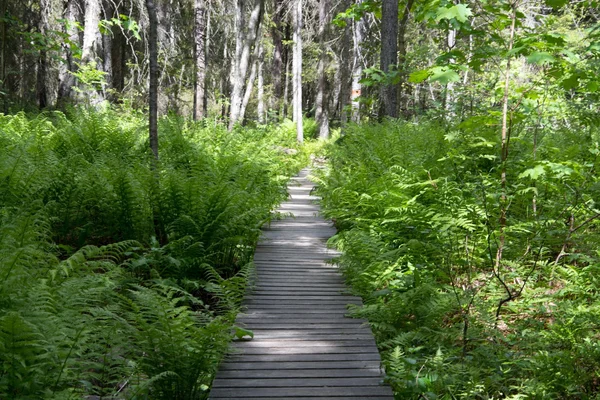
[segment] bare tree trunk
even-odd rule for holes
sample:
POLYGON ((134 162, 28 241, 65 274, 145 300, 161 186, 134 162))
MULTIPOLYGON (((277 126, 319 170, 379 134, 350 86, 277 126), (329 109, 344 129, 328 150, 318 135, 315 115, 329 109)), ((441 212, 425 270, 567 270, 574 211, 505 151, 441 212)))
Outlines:
POLYGON ((96 43, 99 32, 99 23, 101 10, 99 0, 85 0, 85 9, 84 26, 82 52, 82 60, 85 62, 95 61, 96 53, 96 43))
POLYGON ((283 5, 283 0, 274 0, 273 22, 273 26, 271 30, 271 34, 273 42, 273 59, 272 66, 273 88, 273 95, 270 102, 270 108, 276 111, 278 116, 282 111, 281 108, 283 93, 283 80, 284 66, 285 64, 283 59, 284 53, 284 49, 282 37, 282 17, 284 12, 283 5))
MULTIPOLYGON (((341 126, 344 127, 348 121, 348 117, 347 106, 351 96, 351 90, 348 89, 351 84, 351 71, 349 63, 347 61, 351 56, 350 49, 351 45, 350 44, 352 32, 350 25, 347 25, 344 30, 341 42, 341 49, 339 59, 339 98, 338 107, 341 126)), ((349 6, 349 2, 346 2, 345 7, 349 6)))
POLYGON ((410 13, 415 0, 408 0, 405 7, 402 17, 399 24, 398 37, 398 66, 400 77, 397 91, 398 99, 398 104, 401 109, 404 105, 404 112, 408 115, 408 100, 404 101, 405 93, 405 87, 407 80, 407 66, 405 66, 407 49, 406 42, 406 34, 409 22, 410 13))
POLYGON ((121 29, 115 28, 117 29, 113 29, 113 36, 111 48, 112 74, 112 87, 115 91, 116 95, 111 97, 114 102, 118 98, 118 94, 124 90, 125 84, 125 78, 127 71, 127 54, 126 56, 127 48, 127 40, 121 29))
MULTIPOLYGON (((237 0, 236 3, 234 20, 235 44, 235 52, 231 62, 230 87, 229 116, 230 115, 229 127, 231 128, 235 122, 233 121, 234 115, 234 108, 233 104, 238 102, 237 97, 241 96, 241 86, 242 84, 240 76, 240 63, 242 52, 244 45, 244 27, 245 23, 244 16, 245 0, 237 0)), ((235 110, 235 118, 237 119, 238 110, 235 110)))
MULTIPOLYGON (((445 114, 447 120, 452 120, 455 115, 454 87, 454 82, 450 82, 446 85, 445 102, 445 114)), ((447 40, 448 51, 451 51, 455 47, 456 43, 456 30, 452 29, 448 31, 447 40)), ((450 59, 450 63, 454 63, 454 59, 450 59)))
MULTIPOLYGON (((241 49, 240 58, 235 61, 238 65, 235 69, 236 75, 232 83, 231 103, 229 129, 232 129, 235 124, 243 119, 242 110, 243 96, 246 78, 248 72, 248 68, 251 63, 250 58, 252 46, 256 46, 260 38, 258 34, 263 14, 263 0, 255 0, 254 6, 247 24, 247 32, 245 39, 242 32, 241 38, 244 42, 241 49)), ((242 29, 243 26, 237 24, 238 17, 236 12, 236 29, 242 29)), ((240 39, 239 31, 236 36, 236 41, 240 39)), ((237 41, 236 43, 236 56, 238 52, 237 41)), ((243 1, 238 0, 238 4, 243 1)))
POLYGON ((329 0, 321 0, 319 4, 319 28, 318 32, 320 52, 317 71, 318 79, 318 89, 315 104, 315 118, 318 125, 319 137, 326 140, 329 136, 329 112, 327 72, 326 67, 328 63, 328 57, 326 45, 330 10, 329 0))
POLYGON ((499 301, 496 312, 496 327, 499 321, 501 309, 504 304, 514 299, 513 293, 503 279, 501 271, 506 238, 505 233, 507 222, 507 210, 508 206, 507 193, 507 180, 506 176, 510 137, 508 104, 509 102, 510 80, 511 80, 510 73, 512 57, 510 53, 513 48, 517 15, 517 2, 511 4, 511 25, 509 33, 508 50, 508 57, 505 72, 505 77, 504 94, 502 103, 503 107, 502 116, 501 141, 501 174, 500 181, 501 189, 500 204, 499 233, 498 246, 496 254, 494 275, 505 290, 507 296, 499 301))
MULTIPOLYGON (((68 47, 65 51, 65 63, 60 63, 59 70, 59 78, 58 101, 71 99, 72 95, 72 89, 75 84, 75 78, 71 73, 75 71, 76 67, 72 51, 68 47)), ((67 0, 63 18, 69 22, 65 33, 69 35, 69 40, 74 43, 80 43, 78 30, 74 23, 81 20, 80 8, 77 3, 77 0, 67 0)))
POLYGON ((362 44, 365 32, 365 20, 362 18, 353 22, 353 62, 351 91, 352 113, 352 119, 355 123, 360 121, 360 104, 358 99, 361 95, 362 86, 360 82, 362 75, 363 67, 362 44))
MULTIPOLYGON (((382 1, 381 40, 380 67, 384 73, 389 73, 391 68, 396 70, 397 66, 398 21, 398 0, 384 0, 382 1)), ((398 116, 397 109, 397 91, 395 86, 387 84, 383 84, 381 90, 381 98, 383 105, 383 112, 385 116, 396 118, 398 116)))
POLYGON ((293 91, 294 95, 293 108, 294 122, 296 122, 296 130, 298 142, 303 143, 303 123, 302 100, 302 27, 302 10, 303 0, 296 0, 296 4, 294 6, 294 46, 293 69, 293 80, 294 86, 293 91))
POLYGON ((149 54, 150 68, 149 91, 149 137, 150 147, 153 153, 156 163, 159 159, 158 146, 158 130, 157 126, 158 108, 158 80, 159 76, 158 57, 158 23, 156 9, 153 0, 146 0, 146 6, 149 17, 149 54))
MULTIPOLYGON (((207 6, 206 15, 206 34, 204 43, 205 65, 209 65, 207 60, 209 56, 210 45, 211 35, 211 9, 207 6)), ((204 80, 205 84, 205 93, 203 97, 203 112, 204 116, 207 116, 208 108, 208 97, 206 93, 206 76, 204 80)), ((216 85, 213 80, 213 89, 216 85)))
MULTIPOLYGON (((101 67, 98 63, 97 57, 98 55, 98 48, 102 45, 98 43, 98 38, 100 37, 99 26, 101 11, 100 0, 85 0, 85 9, 84 26, 82 52, 81 60, 85 64, 91 64, 96 68, 101 67)), ((100 103, 103 99, 101 95, 98 91, 94 90, 86 93, 92 104, 100 103)))
POLYGON ((206 66, 206 48, 205 44, 206 16, 207 12, 205 2, 204 0, 195 0, 195 25, 194 29, 195 47, 195 69, 194 92, 194 99, 193 120, 199 120, 205 117, 204 107, 205 103, 205 88, 206 66))
POLYGON ((249 77, 246 85, 241 107, 240 112, 240 116, 241 116, 240 120, 243 120, 247 106, 249 102, 252 92, 254 88, 254 82, 256 78, 257 71, 258 65, 258 57, 257 52, 258 54, 260 45, 255 48, 255 53, 253 57, 254 61, 253 61, 249 77))
MULTIPOLYGON (((6 93, 6 45, 7 47, 6 39, 7 39, 5 18, 7 11, 7 0, 0 0, 0 35, 1 39, 0 58, 0 91, 6 93)), ((5 115, 8 111, 8 104, 6 98, 6 96, 2 96, 3 102, 3 106, 2 110, 5 115)))
POLYGON ((285 67, 285 72, 284 77, 285 81, 283 97, 283 118, 287 118, 288 116, 289 101, 290 81, 291 75, 289 70, 290 68, 290 64, 289 60, 286 60, 285 67))
MULTIPOLYGON (((58 95, 58 66, 56 54, 52 54, 52 50, 43 49, 40 52, 38 67, 37 84, 38 103, 40 108, 55 107, 58 95)), ((57 31, 60 27, 57 23, 60 15, 59 4, 54 0, 41 0, 41 16, 39 28, 42 35, 48 37, 54 36, 53 31, 57 31)))
POLYGON ((265 116, 264 93, 264 78, 263 74, 264 58, 264 51, 262 41, 259 45, 258 60, 258 71, 257 94, 257 105, 258 123, 263 124, 265 123, 265 116))

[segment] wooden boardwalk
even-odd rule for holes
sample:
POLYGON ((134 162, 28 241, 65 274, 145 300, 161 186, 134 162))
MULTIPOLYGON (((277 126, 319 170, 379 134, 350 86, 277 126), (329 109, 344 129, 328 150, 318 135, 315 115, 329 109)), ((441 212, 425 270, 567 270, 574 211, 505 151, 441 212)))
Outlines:
POLYGON ((270 399, 393 399, 391 388, 383 385, 379 356, 370 328, 361 320, 346 317, 346 304, 360 304, 359 298, 345 294, 345 287, 337 268, 325 261, 337 254, 326 247, 326 240, 336 232, 331 223, 318 216, 319 206, 314 203, 315 197, 310 194, 315 185, 306 178, 308 171, 304 169, 288 187, 291 198, 279 208, 279 212, 292 213, 294 217, 273 222, 263 229, 264 234, 255 254, 256 280, 254 288, 245 299, 247 310, 237 318, 237 324, 254 332, 254 340, 234 342, 230 354, 220 367, 211 391, 210 399, 270 399))

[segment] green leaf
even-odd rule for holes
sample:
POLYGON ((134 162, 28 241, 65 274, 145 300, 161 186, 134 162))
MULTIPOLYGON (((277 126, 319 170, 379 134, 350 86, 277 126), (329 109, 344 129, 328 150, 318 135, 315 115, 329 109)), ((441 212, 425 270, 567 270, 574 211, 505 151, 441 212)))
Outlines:
POLYGON ((545 170, 543 165, 538 165, 533 168, 528 169, 520 174, 519 174, 518 178, 524 178, 528 177, 532 179, 532 180, 536 180, 537 179, 545 174, 545 170))
POLYGON ((431 69, 431 75, 430 80, 439 82, 443 84, 447 84, 450 82, 456 82, 460 80, 460 76, 453 70, 448 67, 435 67, 431 69))
POLYGON ((424 81, 430 76, 430 72, 427 68, 423 70, 418 70, 411 73, 408 80, 411 83, 420 83, 424 81))
POLYGON ((234 335, 236 339, 241 340, 246 340, 253 339, 254 335, 252 331, 236 326, 234 326, 234 335), (245 337, 249 337, 249 339, 247 338, 245 337))
POLYGON ((528 56, 527 61, 530 63, 539 65, 548 64, 553 62, 556 60, 555 57, 550 54, 546 52, 533 52, 528 56))
POLYGON ((442 7, 437 10, 437 14, 436 21, 438 22, 443 19, 452 20, 450 19, 455 19, 460 22, 465 22, 469 19, 467 18, 472 15, 472 12, 468 6, 464 4, 459 4, 448 8, 442 7))
POLYGON ((553 7, 554 8, 559 8, 564 6, 570 1, 568 0, 545 0, 545 3, 549 6, 553 7))
POLYGON ((561 82, 561 85, 564 89, 569 90, 576 88, 579 86, 579 80, 580 78, 578 74, 573 74, 561 82))

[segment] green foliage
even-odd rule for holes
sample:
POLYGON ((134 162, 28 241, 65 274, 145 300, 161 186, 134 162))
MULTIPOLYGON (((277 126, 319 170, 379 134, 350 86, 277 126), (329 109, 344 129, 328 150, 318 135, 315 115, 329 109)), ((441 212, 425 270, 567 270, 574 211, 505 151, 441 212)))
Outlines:
POLYGON ((130 110, 92 111, 74 108, 66 113, 54 112, 31 117, 22 114, 0 117, 0 399, 74 399, 91 397, 134 399, 205 399, 213 376, 232 335, 231 327, 253 268, 251 261, 260 226, 270 218, 270 209, 286 197, 285 182, 308 158, 303 150, 292 156, 283 150, 294 147, 294 131, 279 127, 248 129, 229 132, 222 126, 210 127, 173 117, 160 121, 161 158, 157 173, 152 171, 143 116, 130 110))
POLYGON ((348 127, 345 135, 327 149, 331 164, 321 177, 320 188, 326 213, 336 224, 340 232, 331 240, 344 252, 340 262, 349 284, 363 297, 365 306, 351 308, 354 315, 369 319, 377 338, 388 376, 398 398, 596 398, 599 391, 598 316, 600 312, 597 274, 600 261, 598 223, 597 131, 584 126, 531 129, 526 116, 514 122, 506 188, 500 184, 500 145, 494 123, 498 116, 474 117, 449 130, 430 122, 400 122, 348 127), (500 223, 503 192, 510 203, 505 226, 500 223), (500 265, 495 264, 501 240, 505 241, 500 265))

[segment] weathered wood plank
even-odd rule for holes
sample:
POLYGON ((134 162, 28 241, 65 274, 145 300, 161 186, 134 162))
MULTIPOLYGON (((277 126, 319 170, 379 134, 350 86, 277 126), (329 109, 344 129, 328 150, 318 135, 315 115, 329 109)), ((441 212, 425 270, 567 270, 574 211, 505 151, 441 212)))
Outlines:
MULTIPOLYGON (((368 340, 335 340, 329 341, 325 340, 319 341, 309 341, 301 339, 290 340, 260 339, 255 338, 251 343, 240 341, 234 342, 232 346, 236 347, 237 346, 259 348, 276 348, 283 347, 281 348, 304 347, 318 348, 325 347, 342 347, 346 346, 357 347, 357 346, 364 347, 374 347, 375 343, 374 341, 368 340)), ((376 351, 375 347, 371 349, 376 351)))
POLYGON ((350 378, 340 377, 334 378, 281 378, 261 379, 249 378, 245 379, 225 378, 220 379, 212 388, 224 388, 247 387, 259 388, 266 387, 270 388, 283 387, 292 387, 296 388, 307 387, 338 387, 367 386, 380 386, 380 378, 366 377, 354 377, 350 378))
POLYGON ((327 248, 327 239, 336 233, 333 224, 319 216, 318 198, 312 195, 314 185, 306 178, 308 171, 303 171, 288 187, 289 199, 276 210, 282 216, 294 215, 280 220, 275 220, 263 228, 263 234, 254 257, 255 270, 244 303, 245 310, 238 316, 236 324, 251 330, 255 336, 251 341, 240 340, 232 343, 230 354, 223 361, 210 395, 210 399, 247 399, 251 400, 298 399, 369 399, 390 400, 394 398, 389 387, 383 386, 379 354, 369 326, 364 320, 348 318, 348 305, 362 305, 360 298, 350 295, 338 268, 331 260, 341 255, 335 250, 327 248))
MULTIPOLYGON (((355 397, 363 399, 367 399, 371 396, 381 396, 390 395, 390 388, 381 386, 351 387, 309 387, 301 388, 293 387, 261 388, 254 388, 250 387, 240 388, 216 388, 211 392, 212 398, 227 398, 246 399, 260 397, 277 396, 284 397, 290 395, 301 397, 325 396, 329 395, 333 396, 346 398, 355 397)), ((389 396, 388 399, 393 399, 389 396)))
POLYGON ((265 362, 243 363, 232 363, 225 361, 221 366, 221 371, 241 371, 255 370, 268 371, 299 370, 313 370, 321 373, 325 373, 330 370, 338 369, 359 371, 366 370, 380 369, 380 363, 377 361, 322 361, 318 362, 306 361, 280 362, 265 362))
POLYGON ((343 378, 362 377, 375 377, 381 379, 381 371, 378 367, 364 368, 357 367, 345 369, 324 369, 321 367, 317 369, 279 369, 277 365, 270 365, 264 370, 228 370, 220 372, 220 378, 231 379, 244 379, 248 378, 252 379, 283 378, 330 378, 339 377, 343 378))

